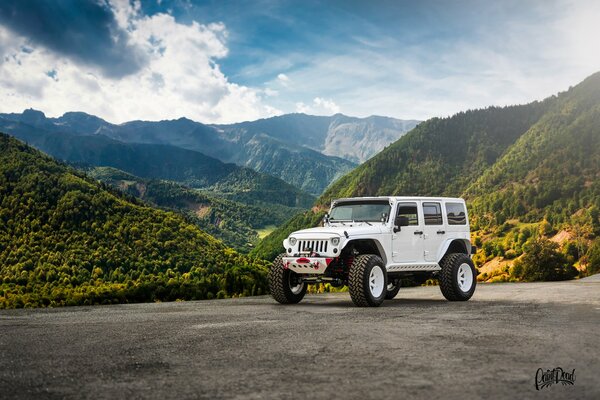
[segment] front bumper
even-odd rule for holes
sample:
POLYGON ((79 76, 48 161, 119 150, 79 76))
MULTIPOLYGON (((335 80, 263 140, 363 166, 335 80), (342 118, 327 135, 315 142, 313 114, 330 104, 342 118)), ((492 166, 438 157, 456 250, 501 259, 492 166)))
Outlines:
POLYGON ((289 269, 297 273, 302 274, 323 274, 333 259, 334 258, 316 257, 284 257, 282 259, 284 268, 289 269))

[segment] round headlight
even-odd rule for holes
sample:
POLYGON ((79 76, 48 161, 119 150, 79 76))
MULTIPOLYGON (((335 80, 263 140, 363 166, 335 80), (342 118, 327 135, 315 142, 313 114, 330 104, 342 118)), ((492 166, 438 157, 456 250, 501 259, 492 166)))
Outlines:
POLYGON ((340 238, 339 237, 335 237, 331 239, 331 242, 333 246, 335 246, 339 245, 340 241, 340 238))
POLYGON ((293 237, 290 237, 288 240, 289 244, 292 246, 293 246, 297 243, 297 239, 293 237))

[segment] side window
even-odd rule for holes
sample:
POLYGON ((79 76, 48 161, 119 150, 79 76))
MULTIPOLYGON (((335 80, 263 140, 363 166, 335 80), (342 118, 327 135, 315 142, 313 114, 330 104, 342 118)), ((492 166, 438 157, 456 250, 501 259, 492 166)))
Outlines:
POLYGON ((423 209, 425 225, 442 225, 443 223, 442 218, 441 207, 440 203, 424 202, 423 205, 423 209))
POLYGON ((450 225, 466 225, 466 215, 465 208, 463 203, 445 203, 446 210, 448 223, 450 225))
POLYGON ((417 203, 399 203, 398 206, 397 216, 403 216, 407 217, 409 222, 409 226, 415 226, 419 224, 418 222, 417 203))

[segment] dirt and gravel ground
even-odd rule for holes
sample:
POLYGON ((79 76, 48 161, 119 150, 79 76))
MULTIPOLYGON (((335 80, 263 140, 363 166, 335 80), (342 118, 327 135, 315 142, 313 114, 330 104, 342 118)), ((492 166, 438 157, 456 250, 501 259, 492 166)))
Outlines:
POLYGON ((464 303, 451 303, 444 300, 437 287, 403 288, 395 299, 378 308, 354 308, 347 294, 313 295, 297 306, 279 306, 267 297, 194 302, 0 311, 0 398, 157 398, 322 399, 341 398, 364 399, 422 398, 426 399, 519 398, 600 398, 600 275, 584 280, 558 283, 502 284, 480 285, 471 301, 464 303), (573 386, 553 385, 537 392, 534 383, 537 368, 552 369, 575 370, 576 380, 573 386))

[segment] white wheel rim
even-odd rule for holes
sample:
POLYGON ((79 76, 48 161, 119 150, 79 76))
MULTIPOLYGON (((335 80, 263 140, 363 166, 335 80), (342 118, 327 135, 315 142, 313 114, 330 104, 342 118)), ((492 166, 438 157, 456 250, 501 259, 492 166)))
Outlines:
POLYGON ((289 279, 289 286, 292 293, 296 295, 300 293, 302 290, 304 286, 304 282, 298 283, 300 284, 293 285, 292 280, 292 275, 290 272, 289 279))
POLYGON ((457 280, 459 288, 463 292, 467 292, 470 290, 473 283, 473 275, 472 270, 469 264, 464 263, 459 266, 457 274, 457 280))
POLYGON ((369 280, 369 286, 372 296, 376 298, 381 296, 384 288, 384 274, 382 268, 379 266, 374 266, 371 270, 369 280))

